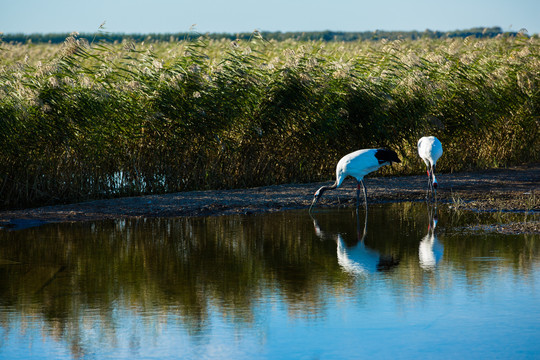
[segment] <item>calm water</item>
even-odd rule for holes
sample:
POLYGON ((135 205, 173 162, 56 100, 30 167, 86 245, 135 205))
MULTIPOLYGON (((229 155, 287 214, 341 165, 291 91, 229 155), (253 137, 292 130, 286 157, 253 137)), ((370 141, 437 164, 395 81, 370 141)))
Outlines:
POLYGON ((320 210, 311 218, 306 210, 260 215, 184 219, 140 219, 42 226, 18 231, 0 231, 0 359, 52 358, 57 359, 95 358, 270 359, 456 358, 538 358, 540 354, 540 237, 531 235, 505 236, 464 231, 465 225, 525 220, 524 214, 459 214, 440 206, 435 225, 425 203, 371 205, 366 225, 363 210, 357 216, 354 210, 320 210))

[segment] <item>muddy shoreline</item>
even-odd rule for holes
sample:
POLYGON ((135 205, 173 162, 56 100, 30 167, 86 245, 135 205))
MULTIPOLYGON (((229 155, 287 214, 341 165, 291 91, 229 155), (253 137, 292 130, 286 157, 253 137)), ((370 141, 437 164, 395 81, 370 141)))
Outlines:
MULTIPOLYGON (((0 212, 0 226, 5 228, 34 223, 89 221, 135 217, 214 216, 236 214, 250 214, 295 209, 309 208, 314 193, 320 186, 334 182, 330 181, 318 183, 277 185, 245 189, 198 191, 92 201, 79 203, 0 212)), ((479 211, 512 211, 540 213, 540 163, 509 168, 446 174, 438 174, 439 189, 438 194, 438 201, 450 204, 457 209, 479 211)), ((427 179, 425 175, 397 177, 369 177, 365 179, 370 203, 409 201, 422 201, 426 196, 427 179)), ((355 182, 349 178, 339 189, 325 194, 320 203, 319 207, 349 207, 355 205, 355 182)), ((533 225, 532 230, 526 232, 540 233, 540 224, 533 225)), ((518 230, 524 226, 517 226, 518 230)))

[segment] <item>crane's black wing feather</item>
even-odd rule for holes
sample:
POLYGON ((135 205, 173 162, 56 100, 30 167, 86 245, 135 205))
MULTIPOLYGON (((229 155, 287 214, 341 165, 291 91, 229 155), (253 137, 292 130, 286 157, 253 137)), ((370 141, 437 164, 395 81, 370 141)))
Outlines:
POLYGON ((401 162, 399 158, 398 157, 397 153, 392 150, 382 148, 384 149, 378 149, 375 154, 375 156, 380 164, 382 164, 386 162, 390 162, 390 163, 394 162, 399 163, 401 162))

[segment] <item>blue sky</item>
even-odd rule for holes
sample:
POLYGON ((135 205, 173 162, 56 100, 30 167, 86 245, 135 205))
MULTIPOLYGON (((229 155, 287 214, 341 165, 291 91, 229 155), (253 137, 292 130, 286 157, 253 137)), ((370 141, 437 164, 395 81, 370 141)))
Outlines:
POLYGON ((155 0, 151 1, 137 0, 0 0, 0 32, 7 33, 95 32, 104 21, 106 31, 117 33, 168 33, 187 32, 195 23, 195 30, 201 33, 224 32, 230 33, 259 31, 321 31, 326 30, 347 31, 400 30, 423 30, 427 29, 444 31, 477 27, 501 26, 504 30, 518 31, 524 27, 531 34, 540 32, 540 0, 369 0, 274 0, 270 1, 242 0, 217 1, 211 0, 155 0))

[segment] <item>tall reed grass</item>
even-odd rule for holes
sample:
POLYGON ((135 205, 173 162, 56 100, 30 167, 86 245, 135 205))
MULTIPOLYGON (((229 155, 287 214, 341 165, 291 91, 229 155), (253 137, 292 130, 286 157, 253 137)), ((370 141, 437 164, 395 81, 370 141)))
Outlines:
POLYGON ((397 150, 404 159, 402 166, 384 168, 383 174, 418 173, 423 167, 415 152, 418 137, 433 133, 444 143, 445 154, 438 165, 441 172, 494 167, 538 161, 540 157, 539 114, 540 45, 537 37, 502 37, 491 39, 456 39, 335 43, 287 41, 266 41, 256 32, 250 41, 208 40, 146 43, 94 44, 70 35, 62 46, 0 44, 0 207, 9 208, 99 198, 202 189, 244 187, 282 183, 327 180, 332 177, 337 158, 355 149, 386 146, 397 150))

